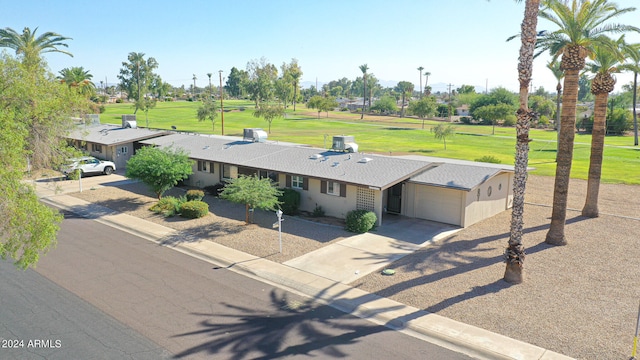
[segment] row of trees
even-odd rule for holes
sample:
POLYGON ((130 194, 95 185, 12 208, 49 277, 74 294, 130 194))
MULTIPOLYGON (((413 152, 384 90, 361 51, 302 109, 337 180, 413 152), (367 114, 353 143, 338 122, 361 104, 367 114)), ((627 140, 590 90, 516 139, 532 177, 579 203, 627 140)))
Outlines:
POLYGON ((587 195, 582 214, 589 217, 598 217, 597 203, 604 141, 604 126, 607 98, 615 83, 611 75, 624 67, 625 56, 634 58, 628 53, 640 50, 637 45, 625 45, 622 37, 614 40, 605 35, 613 33, 640 32, 639 27, 611 23, 612 18, 634 11, 636 8, 620 8, 607 0, 585 0, 568 2, 559 0, 527 0, 520 38, 522 42, 518 67, 520 84, 520 106, 518 112, 513 204, 509 245, 505 252, 506 267, 504 278, 507 282, 518 283, 523 282, 523 266, 525 255, 522 238, 524 199, 528 159, 529 127, 538 114, 528 108, 528 90, 531 79, 535 50, 550 53, 554 62, 559 61, 559 73, 563 79, 564 89, 560 119, 559 138, 551 223, 545 242, 555 245, 566 245, 567 241, 564 231, 566 219, 568 188, 572 163, 580 73, 585 67, 587 57, 593 60, 592 70, 596 72, 590 89, 596 98, 587 195), (537 32, 537 16, 547 20, 558 28, 553 31, 537 32))
POLYGON ((62 217, 57 211, 39 202, 33 187, 22 181, 25 171, 53 167, 74 154, 74 150, 68 146, 64 137, 73 126, 72 118, 81 117, 91 111, 90 102, 81 89, 83 84, 74 80, 74 71, 63 73, 64 83, 49 72, 41 54, 51 52, 72 55, 64 49, 68 38, 52 32, 46 32, 38 36, 37 29, 24 28, 21 33, 10 28, 0 29, 0 47, 15 50, 15 58, 4 52, 0 55, 0 128, 0 186, 3 190, 0 194, 0 257, 13 259, 19 268, 26 268, 37 263, 39 256, 55 245, 57 233, 62 217))

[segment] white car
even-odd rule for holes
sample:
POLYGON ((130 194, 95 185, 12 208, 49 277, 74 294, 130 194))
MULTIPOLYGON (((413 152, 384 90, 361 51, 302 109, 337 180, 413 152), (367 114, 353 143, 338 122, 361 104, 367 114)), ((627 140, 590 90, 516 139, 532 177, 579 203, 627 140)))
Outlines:
POLYGON ((116 170, 116 166, 113 162, 104 160, 100 160, 94 157, 85 157, 70 159, 67 165, 63 166, 62 170, 63 174, 67 176, 75 170, 80 170, 83 177, 86 174, 101 174, 110 175, 116 170))

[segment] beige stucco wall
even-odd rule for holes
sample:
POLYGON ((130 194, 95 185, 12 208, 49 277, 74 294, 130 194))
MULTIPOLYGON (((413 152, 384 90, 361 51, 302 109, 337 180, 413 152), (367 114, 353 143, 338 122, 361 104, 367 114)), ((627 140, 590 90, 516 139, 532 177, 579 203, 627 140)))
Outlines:
POLYGON ((506 173, 495 176, 466 194, 465 199, 465 205, 464 220, 461 226, 466 227, 504 211, 511 207, 512 199, 512 183, 510 174, 506 173), (491 190, 489 195, 489 188, 491 190))

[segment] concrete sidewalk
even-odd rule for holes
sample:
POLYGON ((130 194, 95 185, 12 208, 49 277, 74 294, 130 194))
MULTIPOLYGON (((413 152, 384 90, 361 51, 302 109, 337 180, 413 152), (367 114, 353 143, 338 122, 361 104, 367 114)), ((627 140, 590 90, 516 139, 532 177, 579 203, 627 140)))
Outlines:
POLYGON ((51 192, 37 190, 43 202, 134 234, 201 259, 269 282, 292 291, 303 294, 341 310, 386 326, 412 334, 444 347, 482 359, 529 359, 546 360, 571 358, 551 351, 415 308, 350 287, 346 284, 365 273, 374 271, 419 248, 425 243, 446 235, 452 228, 428 236, 410 227, 405 231, 419 233, 421 238, 414 242, 385 237, 383 232, 358 235, 281 264, 238 251, 207 240, 188 242, 176 242, 177 231, 166 227, 105 208, 68 195, 58 195, 51 192), (342 259, 349 259, 349 265, 343 268, 337 267, 336 263, 345 263, 342 259))

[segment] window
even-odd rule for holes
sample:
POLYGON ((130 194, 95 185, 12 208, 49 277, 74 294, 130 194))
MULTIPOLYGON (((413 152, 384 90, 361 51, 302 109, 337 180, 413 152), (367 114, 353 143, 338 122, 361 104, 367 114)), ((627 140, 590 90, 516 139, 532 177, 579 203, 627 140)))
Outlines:
POLYGON ((291 186, 292 188, 303 189, 304 180, 302 176, 293 175, 291 178, 291 186))
POLYGON ((225 164, 223 164, 222 167, 222 178, 225 179, 230 179, 231 177, 231 165, 225 164))
POLYGON ((198 171, 201 171, 206 172, 207 170, 207 163, 209 162, 203 161, 198 160, 197 163, 197 167, 198 171))
POLYGON ((92 144, 92 151, 95 152, 100 152, 100 153, 102 152, 101 145, 99 144, 92 144))
POLYGON ((124 146, 122 146, 121 148, 120 146, 118 153, 120 153, 124 154, 128 153, 128 147, 124 146))
POLYGON ((339 196, 340 194, 340 184, 332 181, 328 181, 327 184, 327 194, 339 196))

